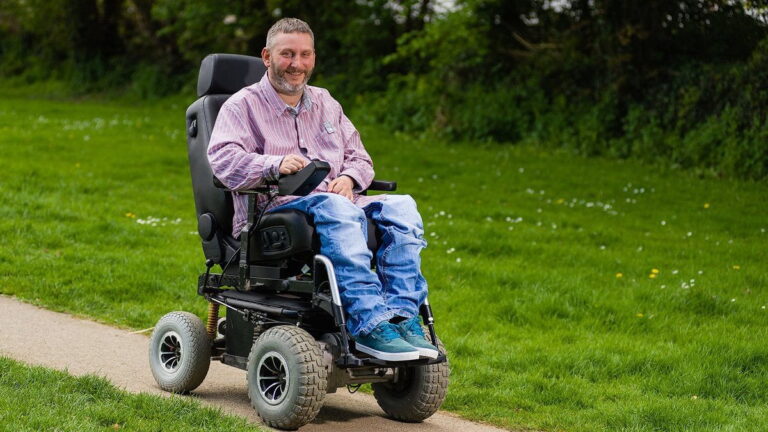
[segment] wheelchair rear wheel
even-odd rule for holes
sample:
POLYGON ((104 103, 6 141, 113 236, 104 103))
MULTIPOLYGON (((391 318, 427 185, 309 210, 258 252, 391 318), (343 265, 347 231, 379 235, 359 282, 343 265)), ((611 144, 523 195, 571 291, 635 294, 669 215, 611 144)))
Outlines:
MULTIPOLYGON (((391 382, 377 383, 371 384, 374 396, 380 406, 386 414, 395 419, 406 422, 420 422, 434 414, 441 406, 445 398, 448 385, 450 370, 448 362, 444 363, 396 368, 395 380, 391 382)), ((438 346, 440 351, 444 353, 445 349, 438 337, 438 346)))
POLYGON ((205 328, 199 317, 187 312, 171 312, 162 317, 157 323, 150 339, 149 356, 150 367, 155 380, 163 390, 175 393, 185 393, 193 390, 201 384, 207 374, 210 364, 210 341, 205 328))
POLYGON ((270 328, 262 334, 253 345, 248 359, 247 370, 248 391, 252 406, 267 425, 282 429, 296 429, 312 421, 319 412, 326 394, 327 384, 327 371, 324 366, 322 353, 316 340, 304 330, 294 326, 283 325, 270 328))

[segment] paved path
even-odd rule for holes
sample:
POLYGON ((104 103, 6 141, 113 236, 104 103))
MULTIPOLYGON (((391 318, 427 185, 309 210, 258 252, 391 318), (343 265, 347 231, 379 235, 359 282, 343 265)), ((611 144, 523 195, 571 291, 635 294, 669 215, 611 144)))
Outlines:
MULTIPOLYGON (((31 364, 67 371, 74 375, 94 374, 105 377, 118 386, 128 391, 168 395, 157 387, 149 369, 147 355, 148 337, 94 322, 43 309, 0 295, 0 354, 31 364)), ((395 432, 399 431, 420 432, 460 431, 465 432, 497 432, 501 429, 464 420, 445 412, 439 412, 420 424, 405 424, 385 418, 372 396, 364 394, 350 394, 342 387, 334 394, 329 394, 317 418, 312 423, 300 428, 301 432, 346 431, 395 432)), ((213 361, 207 378, 193 395, 205 404, 220 407, 226 412, 244 417, 253 422, 259 421, 250 405, 247 394, 245 372, 213 361)))

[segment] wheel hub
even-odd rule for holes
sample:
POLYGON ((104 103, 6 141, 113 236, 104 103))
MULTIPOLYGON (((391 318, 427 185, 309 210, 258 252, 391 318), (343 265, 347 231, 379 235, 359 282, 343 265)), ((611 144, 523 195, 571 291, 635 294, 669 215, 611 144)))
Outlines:
POLYGON ((276 405, 283 401, 286 396, 289 384, 289 380, 290 376, 285 358, 279 352, 271 351, 263 356, 259 362, 256 371, 256 376, 258 389, 261 396, 265 401, 271 405, 276 405))
POLYGON ((160 363, 165 371, 172 373, 177 371, 181 362, 183 350, 179 334, 173 331, 169 331, 160 338, 160 346, 158 352, 160 363))

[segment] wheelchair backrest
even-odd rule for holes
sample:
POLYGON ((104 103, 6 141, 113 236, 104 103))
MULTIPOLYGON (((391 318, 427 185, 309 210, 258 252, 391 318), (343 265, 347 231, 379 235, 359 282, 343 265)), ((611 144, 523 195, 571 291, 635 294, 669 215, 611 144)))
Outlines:
POLYGON ((235 92, 260 80, 267 69, 259 57, 229 54, 210 54, 202 61, 198 78, 197 91, 199 98, 187 109, 186 118, 188 153, 198 224, 198 230, 203 241, 203 248, 206 258, 220 264, 226 261, 234 254, 239 242, 231 236, 233 213, 232 194, 213 185, 213 174, 207 158, 207 149, 216 118, 222 105, 235 92))

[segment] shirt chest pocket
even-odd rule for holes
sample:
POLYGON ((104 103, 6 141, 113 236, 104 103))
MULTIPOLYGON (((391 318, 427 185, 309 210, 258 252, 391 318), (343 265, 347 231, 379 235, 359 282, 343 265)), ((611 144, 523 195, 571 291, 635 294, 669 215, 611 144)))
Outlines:
POLYGON ((344 151, 340 135, 337 131, 329 132, 324 129, 317 134, 314 141, 315 141, 320 158, 334 164, 339 164, 343 161, 344 151))

